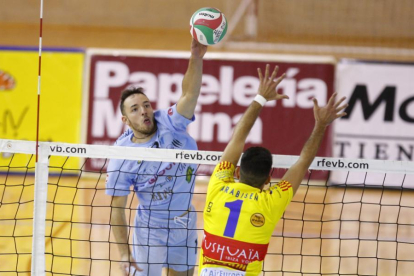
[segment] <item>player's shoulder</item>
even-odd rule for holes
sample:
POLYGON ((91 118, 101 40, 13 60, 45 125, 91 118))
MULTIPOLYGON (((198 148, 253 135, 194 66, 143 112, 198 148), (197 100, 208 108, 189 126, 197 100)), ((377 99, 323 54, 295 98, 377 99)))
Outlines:
POLYGON ((154 112, 154 118, 158 125, 160 125, 166 127, 166 128, 178 131, 185 131, 189 122, 193 121, 188 119, 183 116, 177 111, 176 104, 174 104, 174 105, 170 107, 165 109, 161 109, 154 112))
POLYGON ((293 195, 293 190, 292 185, 287 181, 283 180, 273 185, 268 189, 266 191, 265 189, 263 194, 266 196, 269 196, 274 199, 291 198, 293 195))
POLYGON ((228 170, 234 170, 235 168, 234 164, 228 161, 220 161, 220 162, 216 164, 216 169, 217 171, 228 170))
POLYGON ((158 123, 164 123, 166 119, 167 121, 168 115, 168 110, 170 109, 162 109, 154 111, 154 118, 157 122, 158 123))
POLYGON ((154 111, 154 116, 155 118, 159 117, 167 112, 165 111, 167 110, 162 109, 160 110, 158 110, 154 111))
POLYGON ((123 132, 118 138, 114 144, 114 145, 118 146, 122 146, 127 144, 130 138, 133 133, 131 129, 129 128, 123 132))
POLYGON ((221 182, 230 183, 234 183, 234 172, 235 168, 233 164, 231 162, 225 161, 220 161, 216 166, 214 170, 210 179, 210 183, 217 183, 221 182))
POLYGON ((291 187, 292 189, 292 187, 291 183, 285 180, 281 180, 280 182, 276 184, 277 188, 281 189, 283 192, 288 191, 291 187))

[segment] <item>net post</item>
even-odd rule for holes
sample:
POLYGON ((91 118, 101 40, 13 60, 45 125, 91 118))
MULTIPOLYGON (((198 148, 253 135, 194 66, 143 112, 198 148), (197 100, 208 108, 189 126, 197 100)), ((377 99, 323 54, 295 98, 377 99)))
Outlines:
POLYGON ((49 161, 48 155, 49 151, 49 143, 40 143, 39 145, 38 158, 35 169, 35 182, 34 199, 33 222, 32 258, 31 267, 31 273, 35 276, 41 276, 45 275, 46 266, 45 261, 45 239, 46 217, 47 198, 48 186, 47 188, 48 181, 49 167, 48 169, 49 161))

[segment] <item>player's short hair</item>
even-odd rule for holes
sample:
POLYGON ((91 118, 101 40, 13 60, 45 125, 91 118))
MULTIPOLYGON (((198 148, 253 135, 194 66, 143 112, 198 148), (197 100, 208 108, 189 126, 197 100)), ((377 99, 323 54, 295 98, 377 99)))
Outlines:
POLYGON ((267 149, 262 147, 251 147, 244 152, 242 156, 240 168, 240 177, 243 183, 250 185, 259 189, 265 182, 270 173, 272 166, 272 156, 271 152, 267 149))
POLYGON ((136 94, 141 94, 145 95, 144 91, 142 87, 129 87, 122 91, 121 94, 120 108, 122 115, 125 115, 124 105, 124 101, 130 96, 136 94))

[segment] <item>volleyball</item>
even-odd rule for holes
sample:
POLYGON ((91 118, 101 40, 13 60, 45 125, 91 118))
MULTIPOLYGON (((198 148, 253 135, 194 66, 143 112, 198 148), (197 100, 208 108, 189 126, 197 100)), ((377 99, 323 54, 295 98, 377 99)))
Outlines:
POLYGON ((193 38, 200 43, 204 45, 212 45, 216 44, 222 40, 225 35, 227 31, 227 21, 223 13, 219 9, 209 7, 205 7, 198 10, 193 14, 190 20, 190 32, 193 38))

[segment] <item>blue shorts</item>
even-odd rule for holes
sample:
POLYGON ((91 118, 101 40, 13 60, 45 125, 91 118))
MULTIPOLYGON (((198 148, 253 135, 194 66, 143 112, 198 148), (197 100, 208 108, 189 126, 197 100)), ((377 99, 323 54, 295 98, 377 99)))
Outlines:
POLYGON ((163 267, 170 268, 176 271, 186 271, 194 267, 197 260, 197 244, 198 246, 196 225, 197 215, 193 208, 189 212, 181 217, 176 217, 167 221, 163 220, 163 223, 152 223, 148 227, 148 223, 144 223, 137 219, 136 226, 133 237, 133 256, 138 265, 144 271, 140 272, 136 271, 133 275, 140 276, 149 275, 154 276, 161 275, 163 267))

